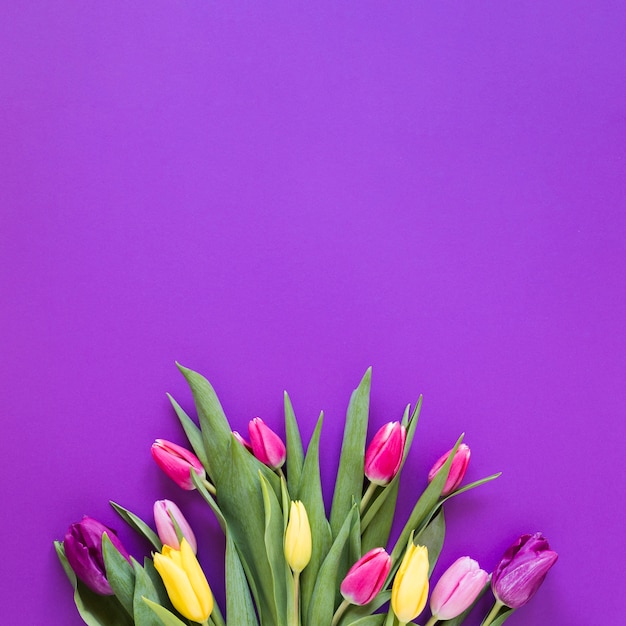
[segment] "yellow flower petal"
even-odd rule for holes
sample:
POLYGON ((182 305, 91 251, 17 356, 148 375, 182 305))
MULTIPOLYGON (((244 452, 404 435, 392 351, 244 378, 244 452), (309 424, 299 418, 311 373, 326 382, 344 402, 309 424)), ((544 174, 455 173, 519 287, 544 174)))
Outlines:
POLYGON ((412 621, 423 611, 427 600, 429 584, 428 579, 429 562, 427 548, 423 546, 415 546, 411 538, 403 560, 393 582, 391 602, 392 608, 401 623, 406 623, 412 621))

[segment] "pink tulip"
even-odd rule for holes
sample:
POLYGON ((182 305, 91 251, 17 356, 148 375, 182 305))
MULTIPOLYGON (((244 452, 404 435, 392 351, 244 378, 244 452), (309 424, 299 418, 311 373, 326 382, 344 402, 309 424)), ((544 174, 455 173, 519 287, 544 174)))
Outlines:
MULTIPOLYGON (((466 444, 462 443, 458 448, 453 459, 447 479, 442 492, 442 496, 447 496, 458 488, 464 477, 470 460, 470 449, 466 444)), ((452 451, 450 450, 439 458, 430 471, 428 475, 428 481, 431 482, 441 469, 452 451)))
POLYGON ((284 464, 286 457, 286 449, 284 444, 280 437, 275 433, 265 424, 261 418, 256 417, 248 423, 248 428, 251 445, 254 456, 260 461, 273 469, 278 469, 284 464))
POLYGON ((383 548, 375 548, 367 553, 351 567, 340 586, 340 590, 343 596, 349 603, 357 605, 365 605, 372 601, 381 589, 391 568, 391 558, 383 548))
POLYGON ((237 431, 233 431, 232 433, 236 440, 245 448, 251 452, 252 452, 252 447, 250 443, 237 431))
POLYGON ((180 550, 180 543, 178 535, 176 531, 176 525, 183 537, 187 540, 195 555, 197 552, 197 544, 195 536, 191 527, 176 504, 169 500, 157 500, 154 505, 154 517, 158 535, 162 543, 176 550, 180 550))
POLYGON ((186 490, 193 490, 195 487, 190 476, 190 471, 193 470, 202 480, 207 476, 204 468, 198 458, 190 451, 174 443, 161 439, 157 439, 153 444, 151 448, 151 453, 154 459, 161 469, 176 483, 182 488, 186 490))
POLYGON ((365 476, 374 484, 383 486, 388 484, 398 472, 402 461, 406 437, 406 428, 397 421, 386 423, 376 434, 372 440, 366 452, 365 459, 365 476))
POLYGON ((489 576, 487 572, 481 569, 476 561, 467 556, 460 558, 451 565, 441 577, 433 590, 430 602, 431 613, 439 620, 449 620, 458 616, 471 606, 487 583, 489 576))

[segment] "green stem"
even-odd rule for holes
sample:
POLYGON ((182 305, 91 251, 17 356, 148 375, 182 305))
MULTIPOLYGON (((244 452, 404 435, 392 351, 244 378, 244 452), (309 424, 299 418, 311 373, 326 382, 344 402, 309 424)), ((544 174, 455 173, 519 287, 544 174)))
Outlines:
POLYGON ((370 482, 370 483, 366 491, 361 500, 359 512, 362 515, 368 503, 375 491, 377 485, 370 482))
POLYGON ((299 594, 299 582, 300 572, 294 572, 293 575, 294 589, 293 612, 291 626, 300 626, 299 594))
POLYGON ((426 626, 433 626, 437 623, 438 619, 437 617, 433 615, 425 625, 426 626))
POLYGON ((217 494, 215 486, 212 483, 205 479, 203 479, 202 482, 208 491, 214 496, 217 494))
POLYGON ((344 599, 344 600, 340 605, 334 615, 330 626, 336 626, 343 614, 350 604, 350 602, 344 599))
POLYGON ((500 610, 504 605, 503 603, 497 600, 491 610, 483 622, 481 626, 489 626, 493 622, 500 610))

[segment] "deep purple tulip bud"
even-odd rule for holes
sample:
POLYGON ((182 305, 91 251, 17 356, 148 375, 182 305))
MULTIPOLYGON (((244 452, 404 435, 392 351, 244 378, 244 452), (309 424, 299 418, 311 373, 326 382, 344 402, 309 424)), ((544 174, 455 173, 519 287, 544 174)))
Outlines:
POLYGON ((252 447, 250 443, 237 431, 233 431, 232 433, 235 439, 245 448, 249 451, 252 452, 252 447))
POLYGON ((487 583, 489 576, 487 572, 481 569, 476 561, 466 556, 458 559, 446 570, 437 583, 431 595, 430 606, 432 615, 439 620, 449 620, 458 616, 471 606, 487 583))
POLYGON ((190 451, 174 443, 161 439, 157 439, 153 444, 151 448, 151 453, 154 459, 161 469, 177 484, 182 488, 186 490, 193 490, 195 487, 191 479, 190 474, 191 468, 202 480, 207 476, 204 468, 198 458, 190 451))
POLYGON ((127 552, 114 532, 96 520, 85 515, 82 520, 71 525, 64 539, 63 543, 65 554, 69 564, 79 579, 94 592, 101 595, 113 595, 113 591, 107 579, 102 549, 102 539, 105 532, 115 548, 130 562, 130 558, 127 552))
POLYGON ((491 584, 495 597, 505 605, 516 609, 526 604, 536 592, 543 581, 548 571, 554 564, 558 557, 557 553, 551 550, 547 541, 540 532, 533 535, 526 534, 520 537, 506 552, 493 572, 491 584))
POLYGON ((169 500, 157 500, 154 505, 154 517, 158 535, 162 543, 171 547, 176 550, 180 550, 180 541, 176 529, 176 525, 182 536, 188 542, 194 554, 197 554, 197 544, 195 536, 191 527, 176 504, 169 500))
POLYGON ((351 567, 340 586, 341 595, 350 603, 361 606, 370 603, 380 591, 389 573, 391 566, 391 556, 382 548, 375 548, 367 553, 351 567))
MULTIPOLYGON (((470 449, 466 444, 462 443, 458 447, 452 462, 449 473, 442 492, 442 496, 447 496, 458 488, 464 477, 470 460, 470 449)), ((428 475, 428 481, 431 482, 441 469, 447 460, 452 451, 451 449, 439 458, 430 471, 428 475)))
POLYGON ((403 456, 406 437, 406 428, 396 421, 387 423, 374 436, 365 454, 365 475, 372 483, 382 486, 389 484, 399 470, 403 456))
POLYGON ((280 437, 275 433, 265 424, 261 418, 256 417, 249 422, 248 426, 250 441, 253 453, 256 458, 273 469, 278 469, 284 464, 286 457, 286 449, 284 444, 280 437))

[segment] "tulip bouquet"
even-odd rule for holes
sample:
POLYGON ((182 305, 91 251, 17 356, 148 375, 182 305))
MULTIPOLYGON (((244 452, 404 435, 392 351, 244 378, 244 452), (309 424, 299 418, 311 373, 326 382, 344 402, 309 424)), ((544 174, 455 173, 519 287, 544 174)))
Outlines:
MULTIPOLYGON (((323 413, 305 452, 289 396, 284 399, 286 443, 258 417, 248 423, 249 440, 232 431, 211 384, 197 372, 178 366, 191 388, 200 426, 169 396, 192 450, 157 438, 150 452, 161 469, 183 489, 197 491, 211 509, 225 535, 226 617, 218 605, 196 557, 197 541, 181 510, 171 501, 161 499, 154 504, 154 528, 124 507, 111 503, 121 518, 150 542, 153 552, 141 562, 129 555, 114 532, 88 516, 71 526, 63 541, 55 542, 57 554, 74 588, 74 600, 84 622, 92 626, 177 626, 193 624, 243 626, 392 626, 416 624, 428 601, 431 575, 442 549, 445 534, 444 505, 448 500, 498 477, 498 473, 461 487, 470 457, 470 448, 460 440, 436 462, 428 476, 429 484, 416 502, 395 543, 389 545, 401 473, 415 433, 422 402, 405 409, 402 419, 384 425, 367 445, 371 369, 367 372, 350 398, 330 515, 326 516, 319 470, 319 447, 323 413)), ((430 617, 419 623, 461 625, 479 597, 491 587, 495 604, 483 620, 483 626, 498 626, 533 596, 557 557, 541 534, 522 536, 505 554, 491 576, 468 556, 461 557, 441 576, 430 594, 430 617)))

